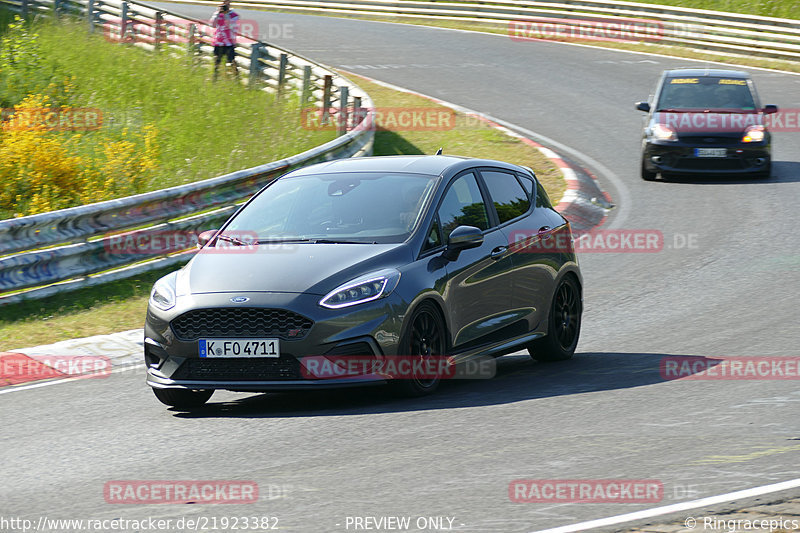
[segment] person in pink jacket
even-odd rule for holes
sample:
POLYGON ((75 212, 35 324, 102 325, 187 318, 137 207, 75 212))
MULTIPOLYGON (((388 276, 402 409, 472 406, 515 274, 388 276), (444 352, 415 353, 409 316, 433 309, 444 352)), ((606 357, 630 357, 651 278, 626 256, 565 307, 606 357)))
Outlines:
POLYGON ((236 32, 238 28, 238 23, 239 15, 230 8, 230 0, 223 0, 218 9, 211 17, 209 24, 214 30, 213 47, 214 45, 214 79, 217 79, 219 65, 223 58, 226 57, 226 64, 230 64, 233 69, 234 75, 238 80, 238 70, 234 62, 235 56, 236 32))

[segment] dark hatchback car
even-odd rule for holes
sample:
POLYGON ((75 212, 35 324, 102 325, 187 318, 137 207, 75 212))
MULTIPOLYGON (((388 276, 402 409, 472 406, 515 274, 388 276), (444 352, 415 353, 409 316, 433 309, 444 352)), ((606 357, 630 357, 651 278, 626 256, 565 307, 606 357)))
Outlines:
POLYGON ((777 112, 777 106, 769 105, 762 107, 752 79, 746 72, 716 69, 677 69, 664 71, 658 84, 652 104, 647 102, 638 102, 635 108, 648 113, 642 140, 641 179, 653 181, 659 173, 664 177, 672 175, 746 175, 761 178, 769 177, 771 168, 770 134, 765 125, 764 115, 777 112))
POLYGON ((408 395, 424 395, 435 390, 443 375, 414 369, 404 374, 379 372, 313 373, 309 363, 334 361, 338 366, 349 357, 381 361, 400 356, 419 362, 440 356, 451 368, 527 348, 537 360, 562 360, 571 358, 578 342, 582 310, 582 281, 567 222, 555 209, 530 169, 495 161, 436 155, 359 158, 317 164, 287 174, 269 183, 213 234, 200 234, 201 249, 185 267, 160 279, 152 289, 145 326, 146 379, 161 403, 187 408, 205 403, 216 389, 256 392, 389 383, 408 395))

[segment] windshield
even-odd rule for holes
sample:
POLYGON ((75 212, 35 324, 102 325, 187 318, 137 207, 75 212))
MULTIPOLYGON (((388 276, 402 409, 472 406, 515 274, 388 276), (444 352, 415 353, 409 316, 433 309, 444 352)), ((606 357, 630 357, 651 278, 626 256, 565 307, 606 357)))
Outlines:
POLYGON ((396 173, 336 173, 285 178, 280 179, 263 191, 234 218, 226 228, 225 233, 251 235, 261 243, 287 241, 381 243, 402 242, 407 239, 422 215, 422 210, 436 182, 436 176, 396 173))
POLYGON ((663 85, 658 105, 657 111, 710 110, 737 112, 755 112, 755 105, 753 96, 747 81, 743 79, 712 77, 697 77, 695 78, 668 78, 663 85))

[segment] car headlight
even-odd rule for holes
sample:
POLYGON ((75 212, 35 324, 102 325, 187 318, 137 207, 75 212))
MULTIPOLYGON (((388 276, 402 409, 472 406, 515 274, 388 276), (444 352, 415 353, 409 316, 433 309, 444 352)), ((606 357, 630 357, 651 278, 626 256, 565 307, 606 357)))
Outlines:
POLYGON ((332 309, 337 309, 376 300, 388 296, 396 287, 400 278, 400 272, 395 269, 385 269, 355 279, 334 289, 322 298, 319 303, 321 306, 332 309))
POLYGON ((652 134, 657 140, 673 141, 677 140, 677 136, 675 130, 668 126, 663 124, 658 123, 653 126, 652 130, 652 134))
POLYGON ((176 284, 177 272, 173 272, 157 280, 151 291, 150 300, 151 304, 162 310, 168 310, 175 306, 176 300, 176 284))
POLYGON ((765 136, 765 130, 764 126, 760 125, 751 125, 745 130, 745 134, 740 142, 746 143, 755 142, 760 142, 764 140, 765 136))

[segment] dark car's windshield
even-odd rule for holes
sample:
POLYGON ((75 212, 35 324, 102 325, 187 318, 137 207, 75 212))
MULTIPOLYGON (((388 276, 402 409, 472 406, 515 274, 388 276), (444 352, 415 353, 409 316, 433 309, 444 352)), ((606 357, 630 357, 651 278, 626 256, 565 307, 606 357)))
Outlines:
POLYGON ((245 235, 262 242, 299 241, 324 242, 371 242, 386 243, 401 242, 407 239, 421 216, 423 207, 436 182, 436 176, 398 173, 333 173, 280 179, 261 193, 236 216, 226 228, 225 233, 245 235))
POLYGON ((743 79, 718 77, 687 77, 683 78, 669 78, 665 80, 658 103, 657 111, 708 110, 714 110, 740 112, 754 112, 755 106, 753 95, 747 81, 743 79))

